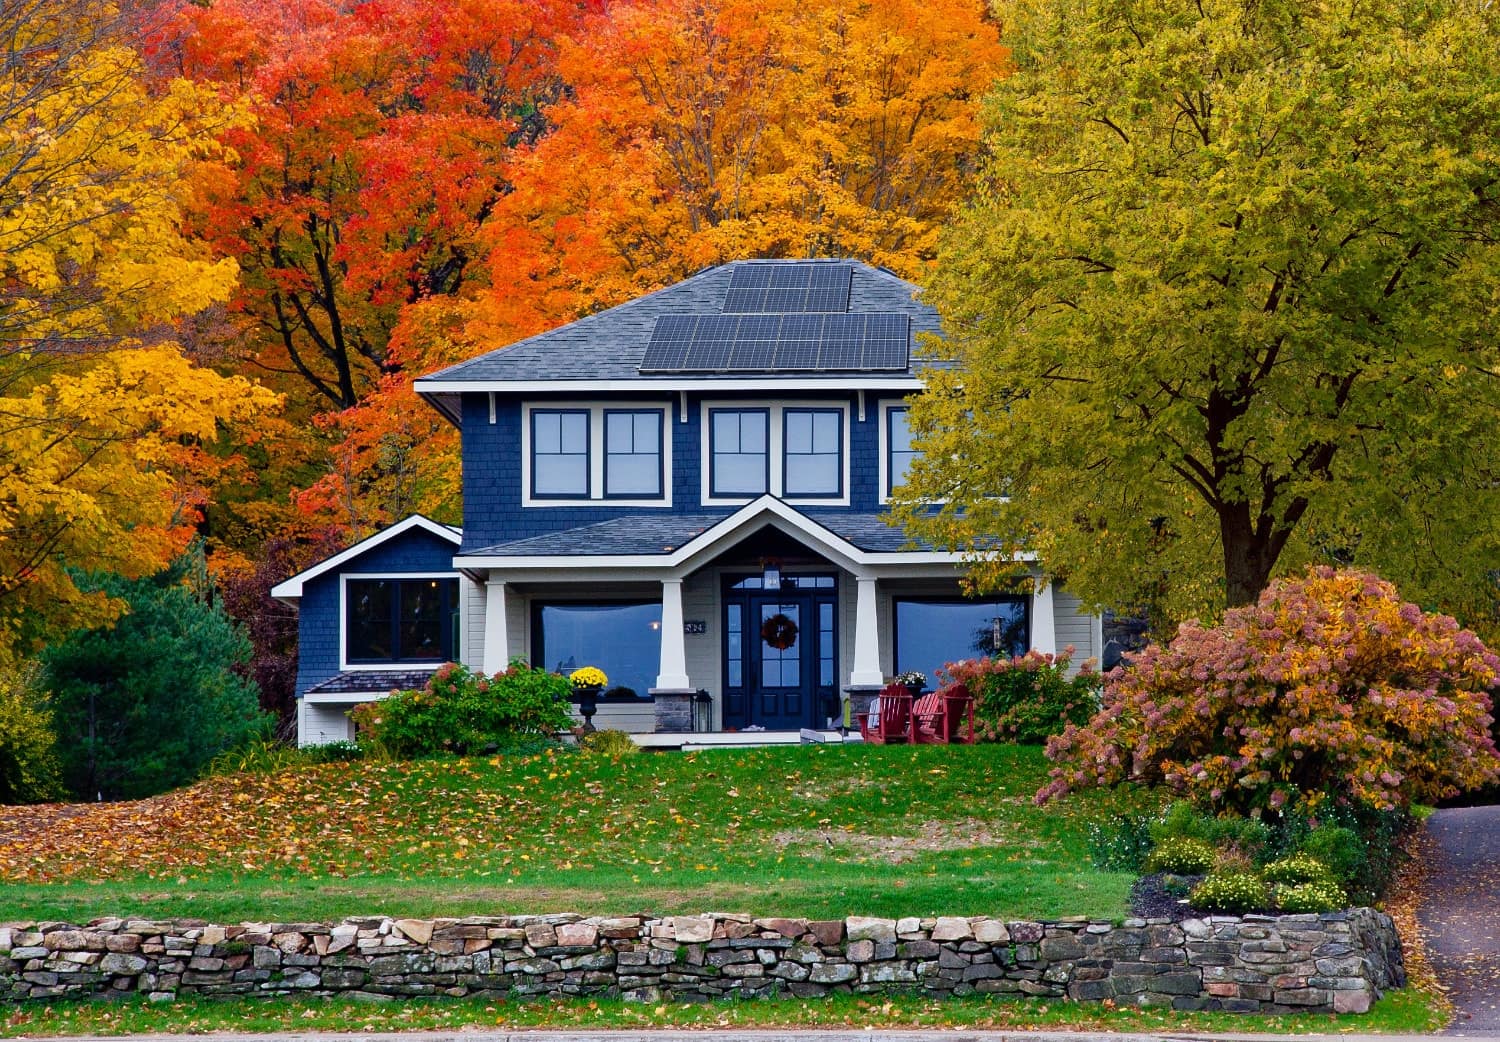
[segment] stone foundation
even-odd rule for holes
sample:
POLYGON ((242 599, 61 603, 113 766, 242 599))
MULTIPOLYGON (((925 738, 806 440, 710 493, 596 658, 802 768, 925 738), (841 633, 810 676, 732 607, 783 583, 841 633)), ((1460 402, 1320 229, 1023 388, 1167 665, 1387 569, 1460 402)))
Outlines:
POLYGON ((1212 917, 1175 924, 1163 920, 1010 922, 981 918, 804 920, 713 914, 657 918, 556 915, 423 920, 354 917, 336 925, 293 923, 216 926, 197 921, 99 920, 82 927, 50 922, 0 925, 0 997, 10 1000, 142 995, 163 1001, 186 995, 346 995, 379 1001, 411 996, 620 996, 633 1001, 699 1001, 723 997, 818 996, 834 993, 924 992, 936 996, 988 993, 1244 1012, 1364 1012, 1384 990, 1405 984, 1399 945, 1390 917, 1367 908, 1325 915, 1212 917))

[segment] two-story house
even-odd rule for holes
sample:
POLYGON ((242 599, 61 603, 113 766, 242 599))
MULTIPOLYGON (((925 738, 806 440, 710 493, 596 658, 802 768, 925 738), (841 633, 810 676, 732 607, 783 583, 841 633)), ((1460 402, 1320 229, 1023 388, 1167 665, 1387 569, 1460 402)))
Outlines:
POLYGON ((417 380, 416 391, 461 430, 464 502, 462 530, 411 517, 277 586, 275 596, 301 605, 300 737, 303 744, 348 737, 351 705, 421 681, 423 672, 450 658, 493 673, 517 658, 564 672, 589 663, 605 670, 613 688, 595 723, 639 732, 690 728, 694 693, 703 692, 697 725, 726 730, 822 728, 842 714, 841 699, 866 697, 898 670, 933 672, 948 660, 1076 645, 1080 659, 1100 651, 1099 618, 1080 613, 1076 599, 1044 582, 1024 594, 967 598, 959 592, 960 556, 913 545, 887 521, 887 505, 913 457, 905 398, 923 386, 913 354, 916 335, 940 331, 936 311, 914 300, 916 287, 883 270, 850 261, 756 261, 717 266, 673 286, 417 380))

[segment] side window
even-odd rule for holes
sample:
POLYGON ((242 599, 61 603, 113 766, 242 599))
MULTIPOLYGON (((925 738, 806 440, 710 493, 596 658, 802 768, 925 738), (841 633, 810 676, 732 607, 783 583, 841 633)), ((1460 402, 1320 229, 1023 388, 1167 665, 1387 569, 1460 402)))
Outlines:
POLYGON ((744 410, 716 409, 710 411, 711 496, 761 495, 769 490, 768 410, 744 410))
POLYGON ((394 579, 348 579, 346 585, 346 606, 345 661, 352 664, 369 664, 438 662, 454 660, 458 651, 458 580, 446 578, 394 579))
POLYGON ((604 493, 606 497, 658 497, 662 495, 664 479, 662 445, 663 414, 660 410, 628 411, 605 411, 605 462, 604 493))
POLYGON ((535 410, 531 413, 532 475, 532 493, 533 497, 584 498, 589 497, 589 412, 584 410, 535 410))
POLYGON ((887 488, 883 491, 888 498, 905 483, 912 461, 922 454, 912 448, 908 419, 910 410, 905 407, 889 408, 887 414, 887 488))
POLYGON ((843 493, 842 433, 842 411, 834 410, 787 408, 784 413, 784 491, 787 496, 814 497, 838 497, 843 493))

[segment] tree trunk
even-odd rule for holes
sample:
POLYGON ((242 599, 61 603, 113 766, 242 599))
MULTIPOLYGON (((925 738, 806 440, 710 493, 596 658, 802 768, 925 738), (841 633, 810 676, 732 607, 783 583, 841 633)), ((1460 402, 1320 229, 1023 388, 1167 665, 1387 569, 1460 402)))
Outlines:
POLYGON ((1270 533, 1259 532, 1251 522, 1249 505, 1245 503, 1224 504, 1219 511, 1221 542, 1224 565, 1226 607, 1233 608, 1253 604, 1268 584, 1283 540, 1274 539, 1270 533))

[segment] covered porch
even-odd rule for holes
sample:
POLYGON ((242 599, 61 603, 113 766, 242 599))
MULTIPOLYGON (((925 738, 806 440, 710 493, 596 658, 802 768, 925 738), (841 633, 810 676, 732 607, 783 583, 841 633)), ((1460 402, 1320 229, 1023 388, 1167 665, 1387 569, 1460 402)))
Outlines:
POLYGON ((953 554, 901 547, 902 536, 876 515, 833 513, 814 517, 768 495, 724 517, 626 518, 461 555, 454 560, 467 578, 465 661, 488 672, 500 671, 515 657, 564 672, 586 665, 601 666, 610 677, 610 690, 594 718, 594 726, 664 736, 642 744, 678 743, 668 735, 761 733, 801 741, 803 731, 836 735, 896 671, 916 668, 931 676, 939 664, 957 658, 1059 648, 1054 589, 1038 583, 1022 594, 966 602, 959 593, 960 558, 953 554))

